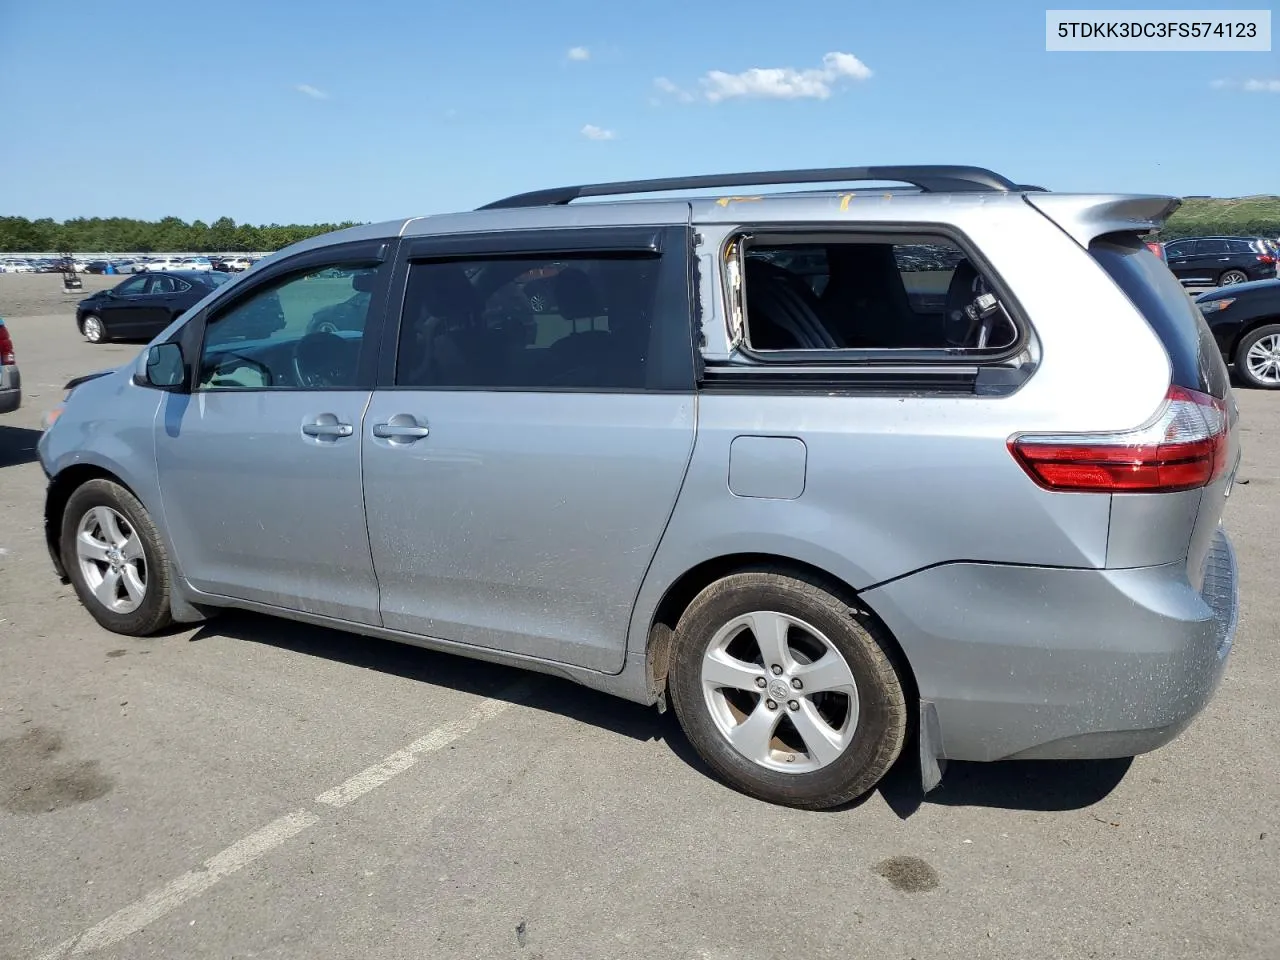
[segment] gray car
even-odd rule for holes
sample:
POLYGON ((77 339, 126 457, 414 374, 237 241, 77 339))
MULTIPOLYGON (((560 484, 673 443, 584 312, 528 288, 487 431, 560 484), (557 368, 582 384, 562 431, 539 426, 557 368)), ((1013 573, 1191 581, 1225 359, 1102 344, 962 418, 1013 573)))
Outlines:
POLYGON ((355 227, 292 245, 212 293, 164 330, 131 366, 77 382, 38 445, 49 483, 45 521, 53 562, 101 625, 138 636, 236 607, 552 673, 644 704, 672 705, 697 752, 729 785, 773 802, 819 809, 869 792, 906 749, 927 790, 937 785, 946 759, 1105 758, 1151 751, 1176 737, 1211 698, 1232 644, 1239 602, 1234 552, 1219 524, 1239 460, 1237 413, 1224 365, 1199 313, 1142 239, 1178 206, 1169 197, 1055 194, 970 167, 883 167, 742 174, 569 187, 513 196, 476 211, 355 227), (733 195, 763 185, 796 185, 789 193, 733 195))

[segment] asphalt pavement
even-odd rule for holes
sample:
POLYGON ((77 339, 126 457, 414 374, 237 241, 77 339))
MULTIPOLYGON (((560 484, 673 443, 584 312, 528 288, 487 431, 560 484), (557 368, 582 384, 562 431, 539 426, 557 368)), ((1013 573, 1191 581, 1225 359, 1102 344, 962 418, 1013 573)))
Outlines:
POLYGON ((710 779, 672 718, 553 679, 370 639, 239 613, 151 640, 128 639, 102 631, 52 573, 41 536, 44 478, 34 456, 40 418, 69 376, 126 362, 139 347, 82 343, 58 293, 16 317, 0 276, 0 310, 13 332, 26 390, 23 408, 0 423, 0 957, 205 958, 733 958, 1228 958, 1280 958, 1280 591, 1280 395, 1239 389, 1245 458, 1225 519, 1238 547, 1244 603, 1235 650, 1219 693, 1189 730, 1167 748, 1129 762, 950 764, 942 788, 922 799, 903 770, 858 806, 832 813, 793 812, 748 799, 710 779))

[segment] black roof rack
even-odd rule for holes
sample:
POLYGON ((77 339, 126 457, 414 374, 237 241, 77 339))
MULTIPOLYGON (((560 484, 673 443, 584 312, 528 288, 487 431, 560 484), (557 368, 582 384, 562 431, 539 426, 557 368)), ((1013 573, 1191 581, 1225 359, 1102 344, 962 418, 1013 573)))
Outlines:
POLYGON ((1043 188, 1017 184, 994 172, 980 167, 939 165, 825 168, 718 174, 579 185, 533 191, 504 198, 481 207, 485 209, 563 205, 580 198, 698 189, 789 184, 871 181, 901 182, 913 185, 925 192, 1042 192, 1043 188))

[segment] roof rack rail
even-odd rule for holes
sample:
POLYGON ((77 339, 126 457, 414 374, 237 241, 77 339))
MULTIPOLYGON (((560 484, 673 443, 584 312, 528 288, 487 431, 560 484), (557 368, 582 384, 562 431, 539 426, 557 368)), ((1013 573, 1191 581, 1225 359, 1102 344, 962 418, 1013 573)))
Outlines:
POLYGON ((926 192, 1043 192, 1044 188, 1017 184, 994 172, 980 167, 941 165, 845 167, 718 174, 578 185, 539 190, 511 196, 487 204, 478 209, 487 209, 563 205, 580 198, 699 189, 767 185, 869 181, 887 181, 911 184, 926 192))

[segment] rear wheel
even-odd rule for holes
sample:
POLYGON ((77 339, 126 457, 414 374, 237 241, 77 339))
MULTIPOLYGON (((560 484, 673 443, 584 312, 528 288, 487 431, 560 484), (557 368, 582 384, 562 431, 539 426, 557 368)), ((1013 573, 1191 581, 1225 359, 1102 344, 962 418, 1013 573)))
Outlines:
POLYGON ((96 314, 87 314, 81 321, 82 334, 89 343, 101 343, 107 341, 107 334, 105 324, 96 314))
POLYGON ((1228 286, 1246 282, 1250 279, 1244 271, 1237 269, 1226 270, 1219 279, 1219 286, 1228 286))
POLYGON ((680 723, 698 753, 719 776, 739 790, 770 802, 812 810, 838 806, 870 791, 896 761, 907 734, 907 710, 903 686, 871 619, 820 584, 802 577, 764 570, 734 574, 709 586, 689 605, 676 628, 669 689, 680 723))
POLYGON ((1238 375, 1250 386, 1263 389, 1280 389, 1280 324, 1268 324, 1250 331, 1238 344, 1235 357, 1235 365, 1238 375))
POLYGON ((64 511, 60 544, 62 561, 78 597, 99 624, 116 633, 143 637, 171 624, 170 603, 171 582, 167 553, 163 540, 145 508, 127 489, 107 479, 88 480, 71 495, 64 511))

